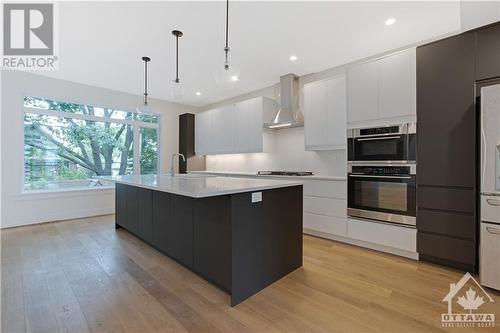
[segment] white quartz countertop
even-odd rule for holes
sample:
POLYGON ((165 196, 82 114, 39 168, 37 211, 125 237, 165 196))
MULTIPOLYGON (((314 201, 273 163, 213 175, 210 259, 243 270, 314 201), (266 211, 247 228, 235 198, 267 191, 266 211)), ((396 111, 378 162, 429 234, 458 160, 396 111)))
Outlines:
POLYGON ((197 198, 258 191, 293 186, 302 185, 302 182, 296 181, 275 180, 267 179, 258 179, 235 177, 221 177, 206 175, 184 174, 173 176, 165 174, 159 175, 136 175, 114 176, 104 176, 98 178, 110 181, 165 192, 197 198))
POLYGON ((251 177, 274 178, 292 179, 311 180, 319 180, 340 181, 346 181, 346 177, 332 176, 315 175, 307 176, 291 176, 269 175, 258 175, 257 172, 247 172, 225 171, 189 171, 190 174, 196 174, 219 175, 233 176, 244 177, 246 176, 251 177))

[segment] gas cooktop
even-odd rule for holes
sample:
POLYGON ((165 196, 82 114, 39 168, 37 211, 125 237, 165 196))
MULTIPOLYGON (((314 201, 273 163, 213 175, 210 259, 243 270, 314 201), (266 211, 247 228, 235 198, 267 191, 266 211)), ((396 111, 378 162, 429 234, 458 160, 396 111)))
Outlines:
POLYGON ((313 174, 313 172, 293 171, 258 171, 258 175, 269 175, 288 176, 312 176, 313 174))

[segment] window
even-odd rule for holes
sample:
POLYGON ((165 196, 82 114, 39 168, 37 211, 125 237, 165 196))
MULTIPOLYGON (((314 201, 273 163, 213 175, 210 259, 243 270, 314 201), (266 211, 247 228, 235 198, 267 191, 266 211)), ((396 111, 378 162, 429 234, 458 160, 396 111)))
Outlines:
POLYGON ((144 114, 31 97, 25 97, 24 102, 24 191, 75 188, 87 188, 108 186, 112 185, 95 177, 99 176, 138 174, 156 174, 158 169, 158 145, 159 115, 144 114))

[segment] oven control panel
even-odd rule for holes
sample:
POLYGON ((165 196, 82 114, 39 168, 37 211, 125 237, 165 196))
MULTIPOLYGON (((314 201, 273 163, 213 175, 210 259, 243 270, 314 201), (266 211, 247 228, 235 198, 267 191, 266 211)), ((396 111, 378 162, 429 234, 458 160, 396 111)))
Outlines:
POLYGON ((352 166, 352 173, 359 174, 382 175, 410 175, 410 166, 352 166))

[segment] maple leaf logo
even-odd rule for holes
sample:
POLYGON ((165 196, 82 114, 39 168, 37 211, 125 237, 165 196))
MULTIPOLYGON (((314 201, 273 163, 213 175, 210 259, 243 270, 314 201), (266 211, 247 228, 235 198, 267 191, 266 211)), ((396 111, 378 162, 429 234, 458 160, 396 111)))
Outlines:
POLYGON ((477 310, 484 302, 484 300, 482 296, 476 296, 476 291, 471 288, 469 288, 466 292, 465 297, 461 295, 458 299, 457 303, 462 306, 464 310, 469 310, 469 313, 472 313, 472 310, 477 310))

